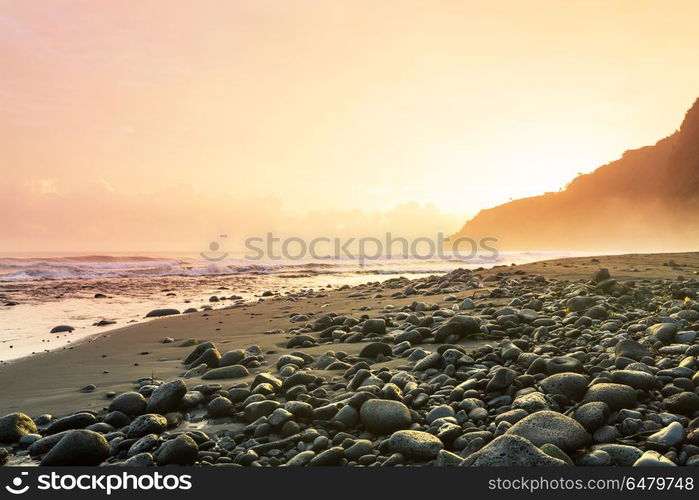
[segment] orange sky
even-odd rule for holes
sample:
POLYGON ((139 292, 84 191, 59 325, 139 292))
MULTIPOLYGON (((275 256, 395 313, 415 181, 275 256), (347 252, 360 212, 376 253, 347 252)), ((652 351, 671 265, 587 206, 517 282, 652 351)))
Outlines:
POLYGON ((515 198, 558 189, 580 172, 590 171, 628 149, 652 143, 674 131, 699 92, 699 4, 695 1, 503 1, 499 2, 380 0, 136 2, 53 1, 29 2, 0 1, 0 140, 2 179, 0 183, 0 251, 185 249, 208 241, 210 233, 257 233, 277 228, 343 232, 344 226, 387 225, 419 231, 454 231, 479 210, 515 198))

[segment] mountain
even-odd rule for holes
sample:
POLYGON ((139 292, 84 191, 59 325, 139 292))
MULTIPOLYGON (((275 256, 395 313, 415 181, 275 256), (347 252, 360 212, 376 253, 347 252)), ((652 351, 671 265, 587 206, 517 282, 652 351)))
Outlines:
POLYGON ((686 115, 679 130, 653 145, 625 152, 620 159, 600 167, 591 173, 578 176, 562 191, 512 201, 502 205, 483 210, 465 224, 451 239, 467 237, 477 240, 490 236, 498 239, 497 247, 502 250, 658 251, 671 250, 696 250, 699 246, 699 98, 686 115))

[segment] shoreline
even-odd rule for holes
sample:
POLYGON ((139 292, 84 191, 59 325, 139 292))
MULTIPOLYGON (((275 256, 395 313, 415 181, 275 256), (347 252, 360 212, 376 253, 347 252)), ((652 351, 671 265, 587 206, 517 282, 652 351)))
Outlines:
MULTIPOLYGON (((586 273, 596 267, 611 267, 621 279, 669 277, 675 273, 664 264, 673 260, 688 259, 695 266, 694 271, 699 272, 699 252, 680 252, 682 253, 625 254, 589 257, 573 257, 545 260, 514 266, 519 270, 545 273, 555 279, 584 279, 588 277, 586 273), (644 265, 653 269, 637 272, 619 272, 631 264, 644 265), (581 265, 579 269, 564 267, 570 264, 581 265), (592 258, 600 262, 589 262, 592 258)), ((190 315, 212 314, 219 316, 224 311, 261 306, 265 309, 274 301, 264 300, 229 306, 211 310, 149 319, 144 323, 145 317, 137 323, 119 326, 108 330, 97 332, 81 339, 69 347, 55 351, 43 352, 11 360, 0 366, 0 377, 13 377, 11 366, 30 364, 41 359, 47 371, 53 371, 52 357, 61 353, 84 349, 95 341, 123 332, 134 336, 142 328, 149 338, 156 325, 163 325, 163 330, 169 324, 186 318, 190 315)), ((0 388, 0 414, 6 413, 21 406, 21 400, 14 399, 11 406, 7 406, 7 394, 2 386, 0 388)), ((502 264, 481 271, 484 277, 511 267, 510 265, 502 264)), ((153 348, 152 337, 150 342, 140 346, 153 348)), ((141 352, 138 347, 134 347, 135 351, 141 352)), ((80 397, 81 393, 77 393, 75 397, 80 397)), ((333 289, 330 293, 338 293, 333 289)), ((340 300, 344 300, 341 293, 340 300)), ((193 335, 187 338, 197 337, 193 335)), ((47 392, 52 391, 48 387, 47 392)), ((125 379, 124 384, 128 383, 125 379)))
MULTIPOLYGON (((0 416, 20 411, 36 418, 45 413, 53 414, 53 420, 82 409, 101 414, 111 404, 113 395, 134 390, 134 383, 139 379, 151 377, 166 382, 181 378, 185 370, 182 361, 195 347, 179 347, 185 340, 195 338, 202 342, 213 342, 221 353, 236 350, 256 352, 260 359, 247 366, 249 374, 233 380, 211 380, 227 387, 251 383, 258 374, 268 372, 279 378, 277 363, 280 357, 301 351, 317 359, 328 351, 341 350, 353 360, 370 340, 380 342, 387 334, 372 336, 359 342, 321 343, 312 329, 299 332, 317 339, 307 346, 285 347, 296 336, 285 333, 289 328, 302 329, 330 311, 342 317, 369 318, 392 316, 420 301, 435 305, 433 311, 451 311, 466 298, 473 298, 479 315, 493 308, 506 308, 513 298, 507 294, 501 297, 492 292, 508 281, 498 274, 511 273, 509 280, 521 276, 540 276, 552 288, 564 283, 584 285, 598 268, 606 268, 619 283, 631 280, 676 280, 679 274, 695 281, 699 268, 699 252, 687 253, 635 254, 555 259, 514 266, 502 265, 476 272, 479 287, 455 289, 429 289, 431 293, 394 296, 408 287, 429 282, 430 277, 402 281, 390 278, 381 285, 362 285, 298 295, 291 301, 280 298, 167 317, 120 327, 81 340, 70 348, 18 359, 0 367, 0 377, 7 381, 0 389, 0 416), (291 321, 291 313, 305 315, 305 321, 291 321), (96 387, 90 392, 80 392, 91 383, 96 387), (681 265, 677 268, 667 264, 673 261, 681 265), (162 343, 167 336, 174 341, 162 343), (352 296, 363 292, 363 297, 352 296)), ((487 344, 500 345, 499 340, 463 338, 454 343, 469 356, 487 344)), ((395 354, 370 363, 371 370, 394 370, 405 366, 407 360, 395 354)), ((203 429, 216 428, 216 420, 201 414, 201 409, 192 409, 188 418, 203 429)), ((343 374, 306 366, 310 373, 329 381, 343 374)), ((429 340, 412 346, 427 353, 435 351, 442 343, 429 340)), ((183 379, 189 388, 208 382, 199 376, 183 379)), ((540 286, 528 285, 538 296, 540 286)))

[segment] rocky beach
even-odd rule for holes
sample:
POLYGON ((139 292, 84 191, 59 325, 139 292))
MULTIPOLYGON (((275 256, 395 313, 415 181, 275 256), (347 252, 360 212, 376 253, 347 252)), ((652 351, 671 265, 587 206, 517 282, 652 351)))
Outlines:
POLYGON ((290 293, 268 293, 264 300, 212 310, 155 312, 167 317, 94 335, 64 350, 24 358, 0 367, 0 460, 9 465, 149 466, 153 465, 286 467, 305 466, 699 466, 699 275, 699 253, 583 257, 473 270, 462 269, 416 279, 394 278, 385 281, 290 293))

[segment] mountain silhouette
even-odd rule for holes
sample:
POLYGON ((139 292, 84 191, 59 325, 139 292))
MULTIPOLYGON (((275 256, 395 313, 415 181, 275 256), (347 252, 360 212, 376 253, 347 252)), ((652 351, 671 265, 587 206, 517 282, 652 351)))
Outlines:
POLYGON ((653 145, 627 151, 617 160, 600 167, 591 173, 578 176, 563 191, 515 200, 496 207, 483 210, 465 224, 450 240, 467 237, 477 240, 484 237, 496 237, 500 249, 521 250, 659 251, 672 250, 696 250, 699 245, 699 98, 686 115, 679 130, 653 145))

